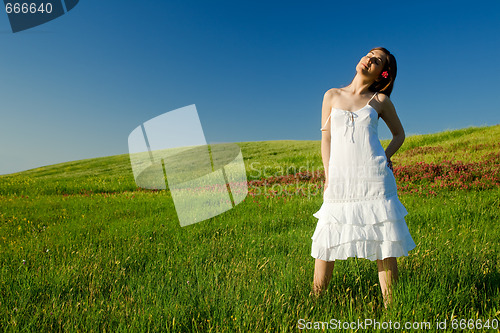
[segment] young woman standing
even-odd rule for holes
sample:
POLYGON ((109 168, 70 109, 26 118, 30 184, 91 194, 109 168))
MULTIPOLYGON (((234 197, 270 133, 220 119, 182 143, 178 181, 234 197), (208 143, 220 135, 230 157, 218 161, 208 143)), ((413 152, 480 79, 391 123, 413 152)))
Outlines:
POLYGON ((335 260, 351 257, 365 258, 377 262, 378 272, 385 308, 392 302, 392 285, 397 281, 398 273, 396 257, 407 256, 409 251, 416 246, 409 232, 404 218, 408 213, 398 197, 396 183, 392 169, 391 157, 403 144, 405 137, 404 130, 398 117, 394 106, 389 98, 392 91, 397 72, 396 58, 385 48, 378 47, 371 50, 361 58, 356 67, 356 74, 349 86, 342 88, 332 88, 325 93, 322 110, 322 133, 321 150, 326 179, 323 205, 314 215, 318 220, 316 229, 312 237, 313 241, 311 255, 316 258, 315 265, 313 293, 320 294, 327 287, 331 278, 335 260), (394 138, 384 151, 378 137, 378 118, 383 118, 394 138))

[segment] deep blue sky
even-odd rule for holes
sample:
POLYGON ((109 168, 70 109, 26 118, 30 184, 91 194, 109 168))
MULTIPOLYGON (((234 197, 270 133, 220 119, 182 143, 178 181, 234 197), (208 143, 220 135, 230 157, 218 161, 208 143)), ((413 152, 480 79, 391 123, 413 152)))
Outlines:
MULTIPOLYGON (((18 33, 12 34, 6 13, 0 11, 0 36, 2 43, 0 89, 0 175, 66 161, 127 153, 127 136, 138 125, 162 113, 192 104, 196 105, 207 141, 211 143, 291 139, 298 140, 320 140, 322 96, 328 88, 345 86, 352 80, 358 60, 372 47, 384 46, 394 54, 398 62, 398 75, 391 98, 408 136, 473 126, 500 124, 500 110, 498 98, 500 66, 500 1, 495 1, 392 1, 299 1, 110 1, 82 0, 72 11, 44 25, 18 33)), ((390 138, 390 133, 382 119, 379 126, 380 139, 390 138)))

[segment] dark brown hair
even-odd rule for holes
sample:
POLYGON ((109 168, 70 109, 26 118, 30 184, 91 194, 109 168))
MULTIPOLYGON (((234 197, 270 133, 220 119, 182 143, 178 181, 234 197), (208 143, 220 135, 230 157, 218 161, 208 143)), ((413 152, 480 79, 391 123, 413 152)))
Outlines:
POLYGON ((387 71, 388 74, 387 79, 380 75, 380 80, 373 83, 369 88, 370 91, 383 93, 389 97, 393 89, 394 82, 397 74, 397 65, 395 57, 386 49, 382 47, 376 47, 369 51, 380 50, 386 54, 386 61, 384 66, 381 72, 387 71))

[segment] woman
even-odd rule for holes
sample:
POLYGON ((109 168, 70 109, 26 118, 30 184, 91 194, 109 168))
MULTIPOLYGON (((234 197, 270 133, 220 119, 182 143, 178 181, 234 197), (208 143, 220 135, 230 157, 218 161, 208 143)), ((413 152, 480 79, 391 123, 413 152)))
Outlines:
POLYGON ((378 272, 385 308, 392 302, 392 286, 397 280, 398 274, 396 257, 408 255, 408 251, 416 247, 403 217, 409 214, 398 198, 396 182, 392 170, 391 156, 403 145, 405 137, 404 131, 390 98, 397 72, 396 59, 386 48, 378 47, 371 50, 357 64, 355 77, 347 87, 328 90, 324 96, 322 111, 322 133, 321 150, 326 180, 322 207, 313 215, 319 219, 313 237, 311 256, 316 257, 313 292, 318 295, 327 287, 331 278, 335 260, 351 257, 365 258, 377 261, 378 272), (393 139, 384 151, 380 143, 377 130, 379 117, 383 119, 393 135, 393 139))

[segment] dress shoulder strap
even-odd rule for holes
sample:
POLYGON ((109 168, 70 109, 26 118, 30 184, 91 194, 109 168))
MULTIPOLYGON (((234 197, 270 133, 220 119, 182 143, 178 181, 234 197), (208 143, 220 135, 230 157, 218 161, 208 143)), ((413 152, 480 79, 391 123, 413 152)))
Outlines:
POLYGON ((375 92, 375 93, 370 99, 367 103, 367 106, 371 101, 378 93, 379 92, 375 92))
POLYGON ((330 114, 327 119, 324 126, 321 128, 321 131, 326 131, 327 129, 325 127, 328 122, 328 120, 329 120, 331 116, 331 111, 330 114))

